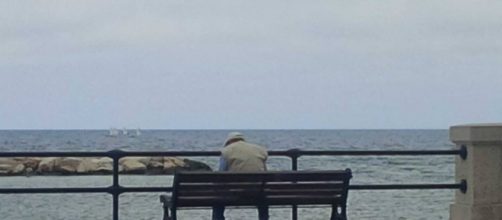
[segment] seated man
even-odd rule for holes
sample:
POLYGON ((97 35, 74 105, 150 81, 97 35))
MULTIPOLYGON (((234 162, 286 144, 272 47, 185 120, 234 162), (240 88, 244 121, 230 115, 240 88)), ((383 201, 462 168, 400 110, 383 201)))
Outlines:
MULTIPOLYGON (((222 154, 220 158, 219 171, 231 171, 235 172, 244 171, 266 171, 266 162, 268 155, 267 151, 264 147, 245 142, 244 136, 240 133, 236 132, 230 132, 224 144, 224 149, 222 150, 222 154)), ((212 220, 225 220, 224 214, 225 206, 214 206, 213 211, 212 220)), ((269 216, 268 211, 268 206, 262 205, 263 206, 258 206, 259 220, 268 220, 269 216)))

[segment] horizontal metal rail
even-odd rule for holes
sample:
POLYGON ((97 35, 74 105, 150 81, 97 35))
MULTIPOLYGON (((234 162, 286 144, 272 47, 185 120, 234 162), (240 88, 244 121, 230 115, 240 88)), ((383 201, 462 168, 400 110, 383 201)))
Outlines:
MULTIPOLYGON (((408 156, 431 155, 458 155, 463 158, 466 157, 466 151, 463 147, 457 150, 354 150, 306 150, 294 149, 282 151, 269 151, 268 154, 272 156, 299 157, 304 156, 408 156)), ((122 157, 145 156, 149 156, 153 157, 158 156, 184 156, 188 157, 219 156, 221 152, 219 151, 131 151, 111 150, 113 151, 103 152, 99 151, 97 152, 91 151, 87 152, 0 152, 0 157, 112 157, 117 156, 122 157)))
POLYGON ((111 187, 92 187, 94 188, 88 187, 80 188, 76 187, 62 188, 0 188, 0 194, 36 194, 41 193, 39 194, 62 193, 108 193, 112 194, 115 190, 119 193, 130 192, 171 192, 173 187, 121 187, 117 189, 111 187))
MULTIPOLYGON (((160 156, 173 156, 194 157, 217 156, 221 155, 219 151, 137 151, 129 151, 113 150, 106 152, 95 151, 87 152, 0 152, 0 158, 5 157, 108 157, 113 159, 113 181, 111 186, 107 187, 79 188, 70 187, 68 188, 0 188, 0 194, 26 194, 39 193, 43 194, 48 193, 110 193, 113 197, 113 220, 118 220, 119 195, 128 192, 172 192, 172 187, 122 187, 119 183, 119 159, 124 157, 145 156, 149 156, 153 157, 160 156)), ((411 156, 434 155, 457 155, 466 160, 467 154, 466 146, 463 146, 457 150, 413 150, 409 151, 383 150, 335 151, 325 150, 306 150, 294 149, 283 151, 269 151, 269 156, 281 156, 290 157, 292 170, 298 170, 298 158, 304 156, 411 156)), ((352 190, 398 190, 421 189, 458 189, 465 193, 467 189, 467 184, 464 179, 462 182, 453 184, 398 184, 376 185, 352 185, 348 188, 352 190)), ((293 205, 293 220, 297 220, 297 207, 293 205)))
MULTIPOLYGON (((463 191, 462 189, 466 188, 466 182, 462 181, 461 183, 455 184, 383 184, 361 185, 354 184, 349 186, 349 189, 354 190, 409 190, 432 189, 459 189, 463 191)), ((88 187, 84 188, 0 188, 0 194, 21 194, 44 193, 111 193, 114 191, 114 187, 97 187, 93 188, 88 187)), ((171 187, 121 187, 119 189, 115 189, 120 193, 131 192, 172 192, 173 188, 171 187)))
POLYGON ((406 190, 427 189, 458 189, 462 191, 462 192, 466 192, 467 188, 467 183, 464 179, 460 183, 452 184, 383 184, 361 185, 349 185, 349 189, 354 190, 406 190))

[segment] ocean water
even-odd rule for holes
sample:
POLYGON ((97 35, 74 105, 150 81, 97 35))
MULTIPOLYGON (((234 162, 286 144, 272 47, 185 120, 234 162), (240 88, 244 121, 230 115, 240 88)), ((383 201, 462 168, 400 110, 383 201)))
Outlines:
MULTIPOLYGON (((105 151, 113 149, 148 151, 153 150, 219 150, 228 131, 220 130, 142 130, 141 136, 135 137, 121 136, 108 138, 106 130, 79 130, 69 131, 0 131, 0 151, 105 151)), ((248 141, 266 146, 269 150, 284 150, 294 148, 309 150, 411 150, 450 149, 455 146, 448 140, 448 130, 240 130, 248 137, 248 141)), ((319 157, 300 157, 299 162, 299 169, 340 169, 351 168, 354 176, 351 182, 358 184, 450 183, 454 183, 454 156, 379 156, 321 156, 319 157)), ((348 214, 350 220, 420 220, 449 219, 449 205, 453 202, 454 190, 425 190, 357 191, 349 191, 348 214)), ((10 195, 0 194, 0 220, 31 219, 35 220, 84 219, 92 220, 111 219, 111 196, 107 194, 52 194, 10 195)), ((112 176, 66 176, 54 177, 35 176, 31 177, 0 177, 0 188, 17 187, 76 187, 107 186, 111 184, 112 176)), ((120 196, 120 220, 139 220, 162 219, 162 210, 157 193, 127 193, 120 196)), ((171 185, 172 176, 151 176, 129 175, 120 177, 121 184, 128 186, 162 186, 171 185)), ((330 209, 326 207, 306 207, 300 209, 299 219, 329 219, 330 209)), ((256 209, 228 209, 226 213, 228 219, 250 220, 257 219, 256 209)), ((210 210, 184 210, 179 213, 179 219, 210 219, 210 210)), ((291 170, 289 158, 271 157, 268 162, 269 170, 291 170)), ((291 219, 290 209, 285 207, 270 209, 271 219, 283 220, 291 219)), ((193 158, 204 162, 217 169, 217 157, 193 158)))

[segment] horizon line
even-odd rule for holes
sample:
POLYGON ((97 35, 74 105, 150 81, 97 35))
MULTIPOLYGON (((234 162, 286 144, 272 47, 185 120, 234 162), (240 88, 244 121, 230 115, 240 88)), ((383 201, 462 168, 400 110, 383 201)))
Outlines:
MULTIPOLYGON (((127 130, 138 130, 136 129, 145 130, 181 130, 191 131, 210 130, 217 131, 240 130, 447 130, 450 128, 124 128, 127 130)), ((113 128, 120 130, 125 129, 123 128, 110 127, 112 128, 0 128, 0 131, 45 131, 49 130, 56 131, 72 131, 95 130, 109 130, 113 128)))

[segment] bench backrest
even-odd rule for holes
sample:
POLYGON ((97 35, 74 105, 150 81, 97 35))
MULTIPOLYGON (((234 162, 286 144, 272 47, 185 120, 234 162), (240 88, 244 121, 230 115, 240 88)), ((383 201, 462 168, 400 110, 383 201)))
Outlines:
POLYGON ((352 176, 350 169, 343 170, 303 171, 276 171, 254 172, 175 172, 173 187, 173 205, 176 207, 204 207, 218 205, 254 206, 259 205, 291 205, 322 204, 331 205, 345 209, 347 198, 349 181, 352 176))

